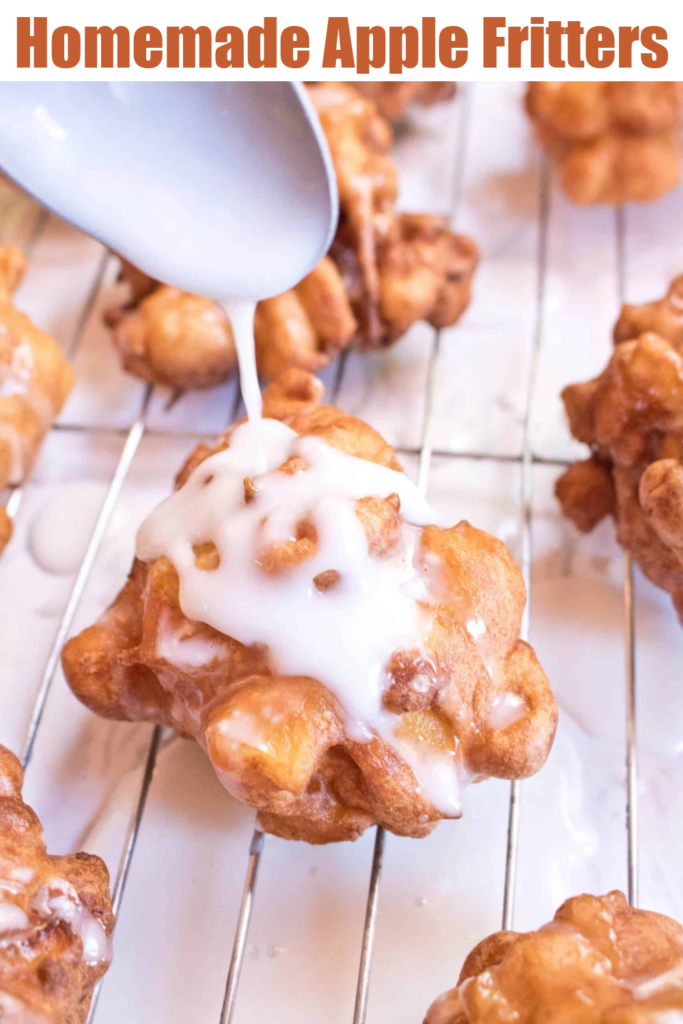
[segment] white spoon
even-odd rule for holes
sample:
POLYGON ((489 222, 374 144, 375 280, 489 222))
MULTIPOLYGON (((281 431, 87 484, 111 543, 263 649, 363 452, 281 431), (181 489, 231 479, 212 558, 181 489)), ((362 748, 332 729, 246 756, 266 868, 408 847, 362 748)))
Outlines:
POLYGON ((335 178, 326 142, 302 85, 284 82, 92 83, 0 83, 0 164, 7 174, 51 209, 108 245, 155 279, 215 299, 261 299, 284 292, 304 277, 327 251, 335 229, 338 205, 335 178))

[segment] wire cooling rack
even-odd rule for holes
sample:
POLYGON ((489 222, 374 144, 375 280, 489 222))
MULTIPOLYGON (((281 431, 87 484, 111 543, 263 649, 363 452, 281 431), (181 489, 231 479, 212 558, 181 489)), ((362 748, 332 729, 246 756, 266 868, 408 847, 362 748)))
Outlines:
MULTIPOLYGON (((426 492, 434 459, 477 461, 499 467, 509 463, 519 468, 518 520, 519 560, 529 594, 521 633, 527 639, 534 605, 531 589, 534 512, 534 471, 537 466, 563 466, 568 458, 536 451, 533 444, 540 364, 546 335, 549 235, 553 194, 548 166, 542 162, 535 181, 536 239, 534 310, 530 326, 526 381, 520 417, 519 445, 488 450, 439 445, 435 409, 444 368, 444 336, 433 330, 429 339, 420 444, 396 446, 402 456, 418 460, 418 482, 426 492)), ((74 621, 133 462, 144 437, 160 432, 177 435, 179 442, 197 437, 204 424, 199 416, 196 429, 168 429, 151 413, 158 396, 150 386, 141 392, 137 413, 129 426, 100 427, 86 422, 70 422, 63 417, 55 429, 59 432, 91 434, 100 429, 122 435, 122 447, 90 540, 56 627, 37 687, 25 735, 22 760, 27 769, 42 738, 46 704, 57 675, 61 648, 73 631, 74 621)), ((636 733, 636 660, 632 566, 626 555, 623 595, 626 719, 624 735, 625 760, 626 882, 631 903, 638 903, 638 767, 636 733)), ((256 828, 249 843, 246 877, 229 959, 222 1006, 216 1006, 214 1020, 229 1024, 236 1010, 261 862, 267 855, 269 840, 256 828)), ((362 1024, 367 1018, 377 921, 381 910, 381 886, 386 840, 384 831, 379 827, 375 833, 352 1020, 362 1024)), ((162 729, 152 729, 138 790, 129 809, 130 819, 113 885, 113 904, 116 915, 136 912, 124 900, 162 741, 162 729)), ((453 107, 449 138, 453 156, 449 166, 452 223, 459 228, 464 172, 471 135, 472 87, 462 89, 453 107)), ((518 781, 509 785, 501 927, 513 928, 514 918, 523 786, 518 781)), ((87 323, 93 318, 112 271, 112 257, 102 253, 93 264, 94 273, 83 304, 73 322, 68 354, 74 360, 87 323)), ((611 233, 615 250, 614 309, 623 299, 625 272, 626 212, 616 209, 600 228, 611 233)), ((30 256, 49 220, 44 212, 32 209, 22 240, 30 256)), ((331 401, 342 399, 351 361, 362 357, 342 358, 329 375, 331 401)), ((240 394, 235 387, 226 396, 225 423, 232 422, 240 411, 240 394)), ((15 488, 6 503, 11 517, 20 518, 25 488, 15 488)), ((99 1019, 100 997, 106 998, 107 978, 93 1000, 88 1022, 99 1019)), ((17 231, 8 229, 5 210, 5 234, 15 238, 17 231)), ((437 993, 425 991, 424 1006, 437 993)), ((168 405, 187 400, 176 394, 168 405)), ((454 963, 450 984, 458 972, 454 963)), ((457 345, 457 334, 447 344, 457 345)), ((179 446, 179 462, 185 451, 179 446)))

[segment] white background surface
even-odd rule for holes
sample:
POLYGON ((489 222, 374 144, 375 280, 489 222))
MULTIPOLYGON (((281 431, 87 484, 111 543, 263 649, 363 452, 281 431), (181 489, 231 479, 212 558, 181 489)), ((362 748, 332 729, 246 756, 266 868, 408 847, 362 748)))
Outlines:
MULTIPOLYGON (((418 114, 397 140, 404 209, 448 211, 455 191, 457 227, 473 234, 483 251, 472 306, 457 328, 444 332, 436 392, 430 497, 452 522, 465 517, 503 537, 519 557, 520 471, 516 463, 445 455, 487 451, 510 457, 520 451, 531 349, 538 310, 539 160, 522 110, 520 86, 490 83, 467 87, 453 102, 418 114)), ((569 895, 626 886, 622 560, 610 522, 584 538, 560 518, 552 492, 558 466, 535 466, 531 635, 563 709, 556 743, 546 768, 523 786, 516 922, 521 929, 537 926, 569 895)), ((0 191, 0 237, 32 245, 31 267, 16 302, 73 354, 77 382, 56 430, 46 442, 20 508, 15 538, 0 561, 0 741, 20 750, 45 659, 73 580, 44 573, 31 556, 29 537, 36 514, 58 496, 77 495, 60 525, 66 538, 86 535, 142 398, 144 386, 120 371, 100 315, 113 296, 116 267, 100 246, 8 191, 0 191), (96 299, 83 321, 89 295, 96 299)), ((173 738, 160 756, 118 926, 115 961, 103 988, 98 1023, 216 1024, 219 1016, 254 815, 223 792, 199 748, 173 738)), ((462 821, 442 823, 428 840, 387 839, 368 1020, 385 1024, 418 1024, 433 996, 454 983, 463 958, 475 942, 500 926, 509 786, 491 780, 466 792, 462 821)), ((276 1020, 281 1024, 341 1024, 351 1019, 373 840, 371 832, 355 844, 315 848, 267 837, 235 1019, 240 1024, 276 1020)), ((615 211, 577 209, 552 190, 539 383, 533 413, 533 446, 539 456, 563 459, 581 451, 568 437, 558 393, 564 384, 599 372, 609 355, 611 327, 618 310, 615 211)), ((114 872, 150 734, 149 726, 102 722, 79 705, 57 675, 27 775, 26 794, 40 815, 53 853, 86 847, 103 855, 114 872)), ((680 868, 683 798, 683 714, 680 672, 683 638, 667 597, 637 576, 638 718, 641 755, 641 904, 683 918, 683 881, 680 868)), ((144 512, 169 492, 173 475, 193 444, 177 430, 211 436, 231 419, 236 397, 234 383, 210 392, 188 395, 167 411, 168 394, 156 392, 144 436, 73 628, 90 624, 120 587, 131 558, 134 532, 144 512)), ((425 381, 435 332, 421 324, 391 350, 347 360, 338 403, 369 420, 400 448, 418 448, 425 416, 425 381)), ((683 265, 683 196, 679 190, 656 204, 626 211, 626 292, 632 302, 658 297, 683 265)), ((417 459, 408 453, 405 468, 414 473, 417 459)))

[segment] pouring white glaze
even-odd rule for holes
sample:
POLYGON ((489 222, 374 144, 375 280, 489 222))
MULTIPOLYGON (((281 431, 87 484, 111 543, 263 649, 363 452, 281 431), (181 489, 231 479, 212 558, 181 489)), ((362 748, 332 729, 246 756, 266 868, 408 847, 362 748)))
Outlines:
MULTIPOLYGON (((137 555, 146 562, 165 555, 179 572, 181 609, 188 619, 205 623, 247 645, 266 644, 272 670, 279 675, 312 677, 324 684, 337 700, 350 739, 365 743, 377 735, 393 746, 413 770, 419 787, 437 810, 450 817, 461 814, 461 788, 466 769, 458 755, 455 736, 450 750, 440 751, 401 732, 402 717, 386 709, 383 700, 391 657, 399 651, 423 651, 427 657, 432 608, 453 596, 441 594, 439 566, 421 549, 420 528, 439 519, 416 486, 401 472, 349 455, 315 437, 301 437, 280 421, 262 418, 262 401, 257 376, 253 330, 255 302, 242 299, 221 301, 230 320, 239 361, 241 387, 249 421, 233 430, 229 448, 209 457, 195 471, 185 485, 149 516, 138 531, 137 555), (373 558, 354 504, 362 498, 385 498, 398 494, 401 510, 400 540, 390 557, 373 558), (298 525, 311 522, 317 535, 315 554, 280 573, 268 572, 262 561, 269 548, 296 540, 298 525), (213 542, 221 559, 212 571, 196 566, 194 546, 213 542), (288 474, 277 471, 288 459, 299 457, 307 467, 305 471, 288 474), (317 576, 334 571, 337 583, 322 590, 315 585, 317 576), (252 481, 249 495, 245 491, 245 477, 252 481)), ((159 653, 178 666, 196 666, 214 655, 209 644, 188 646, 170 633, 159 638, 159 653)), ((461 615, 492 681, 499 682, 499 671, 484 621, 464 606, 461 615)), ((232 715, 222 721, 221 730, 228 738, 259 747, 263 740, 263 723, 232 715)), ((527 713, 525 703, 506 693, 492 705, 489 727, 503 730, 527 713)))
MULTIPOLYGON (((397 728, 402 719, 384 708, 382 700, 388 663, 396 650, 423 649, 431 620, 421 603, 428 598, 429 563, 421 557, 420 527, 439 519, 414 484, 402 473, 347 454, 314 437, 301 437, 280 421, 265 419, 260 425, 267 472, 254 474, 254 456, 249 424, 238 426, 231 436, 230 447, 204 460, 184 486, 150 514, 138 533, 137 553, 144 561, 167 555, 180 576, 180 603, 186 617, 206 623, 245 644, 266 643, 274 673, 316 678, 335 696, 344 715, 348 736, 361 743, 379 735, 392 744, 410 765, 433 805, 451 816, 460 812, 460 779, 453 750, 441 756, 401 737, 397 728), (393 493, 399 496, 404 521, 396 552, 380 559, 369 554, 366 533, 355 512, 355 501, 367 497, 384 498, 393 493), (315 554, 280 573, 266 571, 263 558, 271 547, 295 539, 297 523, 312 523, 318 536, 315 554), (216 545, 221 564, 209 572, 196 566, 193 546, 211 541, 216 545), (301 457, 309 468, 293 475, 277 471, 291 457, 301 457), (330 569, 339 574, 337 583, 321 592, 313 580, 330 569), (255 492, 245 496, 245 477, 252 478, 255 492)), ((245 723, 227 721, 223 726, 241 739, 245 723)))
POLYGON ((262 420, 253 338, 255 301, 285 291, 308 273, 329 248, 338 218, 335 176, 322 132, 302 87, 283 83, 188 83, 169 92, 163 84, 111 86, 78 85, 47 93, 42 87, 3 90, 1 158, 12 175, 51 207, 97 236, 155 278, 222 301, 232 323, 249 423, 234 432, 229 450, 207 459, 182 488, 146 520, 138 536, 138 555, 145 560, 166 554, 179 572, 181 609, 190 619, 205 622, 246 644, 267 643, 274 671, 317 678, 338 698, 350 734, 362 741, 381 734, 401 750, 437 808, 449 814, 459 813, 459 782, 454 753, 419 757, 418 747, 397 735, 399 717, 383 709, 382 696, 388 662, 395 650, 422 649, 429 628, 421 602, 426 596, 427 564, 422 564, 418 527, 437 518, 416 489, 402 474, 344 454, 315 438, 300 438, 280 422, 262 420), (403 524, 395 555, 381 559, 371 557, 362 525, 355 514, 355 500, 366 497, 385 498, 393 492, 401 497, 403 524), (259 566, 259 554, 268 544, 291 539, 301 519, 312 520, 318 535, 316 554, 278 579, 259 566), (219 568, 208 573, 195 567, 192 544, 214 541, 222 559, 219 568), (291 454, 302 455, 310 468, 292 477, 273 472, 291 454), (336 585, 319 593, 313 577, 332 568, 340 575, 336 585), (244 477, 256 483, 254 499, 245 502, 244 477), (122 152, 128 173, 112 175, 122 152))
POLYGON ((261 429, 262 401, 256 366, 254 334, 254 318, 256 302, 242 299, 230 299, 222 303, 231 325, 238 358, 241 391, 252 433, 255 452, 255 468, 257 472, 264 472, 266 468, 266 459, 261 429))

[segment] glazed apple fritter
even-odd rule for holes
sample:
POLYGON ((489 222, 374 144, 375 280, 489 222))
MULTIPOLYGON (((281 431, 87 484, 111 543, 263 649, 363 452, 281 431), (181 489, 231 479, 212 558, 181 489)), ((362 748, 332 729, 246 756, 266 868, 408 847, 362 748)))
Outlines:
MULTIPOLYGON (((518 638, 526 594, 523 581, 504 543, 464 522, 446 530, 433 525, 419 528, 418 556, 440 583, 421 607, 430 617, 423 650, 398 648, 385 664, 385 685, 378 698, 404 748, 375 733, 361 737, 346 730, 344 712, 322 679, 274 673, 265 644, 247 645, 182 613, 179 574, 168 557, 135 562, 127 584, 99 623, 68 642, 62 655, 66 677, 74 693, 95 712, 110 718, 159 722, 201 742, 226 788, 259 810, 261 827, 278 835, 317 843, 353 839, 377 822, 398 834, 420 837, 428 834, 442 817, 459 817, 435 808, 399 748, 432 763, 435 759, 464 783, 488 777, 519 778, 535 773, 546 760, 555 732, 557 712, 553 696, 532 648, 518 638)), ((289 370, 264 391, 264 416, 282 421, 301 437, 321 439, 333 448, 381 467, 401 470, 394 451, 370 426, 331 406, 320 405, 322 386, 306 371, 289 370)), ((402 558, 405 529, 397 493, 361 499, 353 506, 364 531, 369 561, 402 558)), ((293 525, 291 539, 254 554, 260 586, 302 566, 318 549, 318 527, 305 517, 293 525)), ((196 494, 213 481, 211 450, 203 445, 189 459, 177 482, 196 494)), ((211 573, 223 560, 214 543, 196 536, 194 567, 211 573)), ((340 583, 340 574, 333 563, 312 580, 322 599, 340 583)), ((304 488, 307 466, 299 457, 287 460, 278 472, 298 475, 304 488)), ((260 484, 247 479, 244 484, 244 504, 259 500, 260 484)), ((218 453, 231 446, 230 430, 214 450, 218 453)), ((268 537, 272 522, 267 516, 259 528, 268 537)), ((364 645, 364 639, 349 634, 343 642, 364 645)), ((306 623, 301 624, 301 643, 306 645, 306 623)), ((370 685, 360 677, 353 686, 370 685)))
POLYGON ((322 123, 336 171, 340 198, 340 224, 330 253, 341 272, 360 326, 360 345, 370 349, 395 342, 415 321, 424 320, 439 328, 455 323, 469 303, 471 279, 479 255, 471 239, 451 233, 444 219, 427 215, 401 215, 396 212, 397 183, 395 167, 387 155, 392 138, 388 123, 378 114, 373 103, 360 96, 354 86, 343 83, 316 83, 308 91, 322 123))
POLYGON ((584 895, 567 900, 556 913, 552 922, 535 931, 522 934, 508 931, 496 932, 477 945, 466 959, 457 986, 435 1001, 428 1012, 423 1024, 539 1024, 542 1020, 558 1024, 659 1024, 683 1020, 683 926, 665 915, 631 908, 622 892, 614 891, 603 897, 584 895))
POLYGON ((0 745, 0 1020, 22 1024, 81 1024, 86 1019, 94 987, 106 971, 111 958, 111 935, 114 923, 109 894, 109 875, 100 858, 83 853, 67 856, 47 855, 42 829, 35 812, 22 801, 23 772, 16 757, 0 745))
POLYGON ((535 82, 530 84, 527 95, 527 109, 535 124, 540 141, 555 161, 561 186, 571 200, 582 204, 642 202, 657 199, 679 183, 683 167, 683 82, 535 82))
POLYGON ((65 401, 72 383, 72 372, 56 342, 46 333, 42 331, 14 306, 12 295, 18 286, 26 268, 25 258, 17 248, 0 247, 0 491, 8 485, 21 483, 29 470, 44 436, 65 401))
MULTIPOLYGON (((391 126, 353 85, 332 82, 311 84, 307 89, 323 126, 337 175, 341 214, 338 232, 328 256, 295 289, 258 304, 255 321, 257 365, 261 376, 270 380, 289 365, 318 372, 352 342, 365 349, 392 344, 420 319, 440 328, 454 324, 469 304, 471 281, 478 257, 473 241, 450 231, 444 219, 428 215, 397 214, 395 207, 398 189, 395 166, 388 155, 392 139, 391 126)), ((130 303, 109 313, 108 318, 125 368, 146 380, 180 389, 210 386, 231 377, 238 367, 230 323, 218 304, 154 282, 136 269, 124 264, 123 277, 129 283, 130 303)))
POLYGON ((567 387, 562 394, 573 436, 591 447, 591 457, 570 467, 557 482, 556 493, 565 514, 584 532, 590 531, 606 514, 614 515, 619 543, 630 552, 648 578, 669 593, 681 618, 683 611, 683 276, 676 278, 663 299, 640 306, 624 306, 614 332, 615 350, 604 372, 592 381, 567 387))

